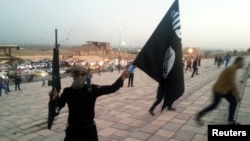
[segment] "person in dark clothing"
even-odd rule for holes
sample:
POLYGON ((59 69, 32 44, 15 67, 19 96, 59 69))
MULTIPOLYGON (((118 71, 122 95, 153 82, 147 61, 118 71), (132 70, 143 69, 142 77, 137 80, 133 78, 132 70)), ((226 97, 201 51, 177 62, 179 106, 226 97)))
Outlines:
POLYGON ((42 87, 45 87, 46 81, 44 77, 42 80, 42 87))
POLYGON ((198 58, 197 56, 193 62, 193 66, 192 64, 193 69, 193 73, 192 73, 191 77, 194 77, 194 74, 198 75, 198 65, 197 67, 198 63, 198 58))
POLYGON ((187 59, 187 63, 186 67, 185 72, 189 69, 191 73, 192 70, 191 65, 192 67, 192 62, 191 58, 189 58, 187 59))
POLYGON ((4 81, 6 86, 7 92, 11 92, 9 88, 9 81, 10 83, 9 78, 9 73, 7 73, 5 77, 5 81, 4 81))
MULTIPOLYGON (((164 98, 165 94, 164 87, 165 86, 161 85, 165 83, 159 83, 157 91, 156 100, 150 108, 149 111, 150 114, 154 116, 155 114, 154 115, 154 110, 157 106, 158 105, 159 105, 164 98)), ((172 107, 173 102, 170 102, 170 103, 167 107, 168 110, 173 110, 171 111, 175 110, 176 110, 176 109, 172 107)))
POLYGON ((214 59, 214 65, 217 65, 218 61, 218 59, 217 54, 214 59))
POLYGON ((202 59, 201 54, 198 58, 198 66, 201 66, 201 57, 202 59))
POLYGON ((223 62, 223 60, 221 56, 219 56, 217 62, 218 69, 220 67, 223 62))
POLYGON ((18 88, 19 91, 21 91, 20 86, 21 81, 21 77, 20 74, 15 74, 15 79, 14 77, 15 85, 15 90, 16 92, 18 88))
MULTIPOLYGON (((128 78, 129 75, 126 69, 117 80, 111 85, 107 85, 99 86, 91 83, 91 91, 88 91, 88 87, 85 84, 86 78, 88 73, 86 69, 81 66, 74 66, 71 71, 73 79, 72 86, 64 88, 64 89, 58 100, 55 115, 56 117, 59 113, 59 112, 65 105, 67 103, 69 111, 68 117, 68 121, 66 131, 66 136, 64 141, 75 141, 79 140, 83 141, 98 141, 98 136, 96 127, 94 119, 95 115, 95 105, 96 99, 100 96, 113 93, 122 87, 124 79, 128 78)), ((54 90, 53 93, 51 91, 48 95, 52 96, 54 100, 59 94, 58 90, 54 90)))
POLYGON ((150 107, 149 112, 150 114, 154 116, 155 114, 154 115, 154 110, 157 106, 158 105, 160 104, 164 97, 164 91, 161 85, 159 84, 161 83, 159 83, 157 91, 156 99, 152 106, 150 107))

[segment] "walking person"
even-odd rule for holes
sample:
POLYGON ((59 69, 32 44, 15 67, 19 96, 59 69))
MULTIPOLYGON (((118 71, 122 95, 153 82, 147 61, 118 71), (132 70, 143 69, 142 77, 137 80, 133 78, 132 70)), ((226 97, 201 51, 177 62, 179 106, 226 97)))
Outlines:
POLYGON ((218 61, 218 56, 216 55, 214 59, 214 65, 217 65, 218 61))
POLYGON ((225 67, 227 67, 229 62, 231 58, 231 57, 229 53, 227 53, 224 58, 225 62, 225 67))
POLYGON ((164 91, 163 86, 159 83, 157 91, 156 100, 150 108, 149 111, 150 114, 154 116, 155 114, 154 115, 154 110, 157 106, 158 105, 160 104, 164 97, 164 91))
POLYGON ((134 79, 134 72, 135 66, 131 63, 128 68, 129 74, 128 83, 128 87, 134 87, 133 83, 134 79))
POLYGON ((220 68, 220 67, 223 62, 222 58, 223 57, 219 56, 217 61, 217 65, 219 65, 216 67, 220 68))
POLYGON ((190 72, 192 72, 192 68, 191 65, 192 67, 192 62, 191 58, 188 58, 187 63, 185 70, 185 73, 189 68, 190 72))
POLYGON ((2 95, 2 91, 3 89, 6 95, 8 94, 8 93, 4 80, 1 76, 0 78, 0 98, 2 95))
POLYGON ((42 80, 42 87, 45 87, 46 82, 44 77, 42 80))
POLYGON ((201 57, 202 59, 201 55, 199 55, 198 60, 198 66, 201 66, 201 57))
POLYGON ((101 66, 99 66, 98 69, 98 74, 100 77, 101 73, 101 66))
POLYGON ((68 121, 66 130, 65 135, 66 135, 64 141, 98 141, 98 137, 96 125, 94 120, 95 114, 95 105, 96 99, 100 96, 113 93, 120 89, 123 85, 124 79, 128 78, 129 74, 127 70, 123 71, 120 77, 111 85, 107 85, 99 86, 91 83, 92 90, 93 91, 89 92, 85 83, 88 71, 81 66, 73 66, 71 73, 73 78, 73 82, 71 86, 65 88, 60 96, 58 91, 56 89, 48 94, 55 100, 58 95, 59 97, 55 114, 56 117, 59 113, 59 112, 67 103, 69 111, 68 117, 68 121))
POLYGON ((222 98, 224 98, 230 103, 229 108, 228 123, 231 124, 236 124, 234 117, 237 104, 238 103, 240 102, 240 97, 237 89, 236 82, 236 75, 237 69, 238 69, 242 68, 244 64, 244 60, 243 57, 237 57, 232 65, 224 69, 220 75, 218 79, 215 83, 212 88, 213 90, 213 100, 211 104, 203 109, 199 112, 198 113, 196 117, 196 120, 198 124, 203 124, 201 120, 202 117, 209 112, 215 109, 218 105, 222 98))
POLYGON ((92 81, 91 83, 93 76, 91 73, 91 71, 92 70, 88 69, 88 75, 87 73, 86 83, 89 91, 91 91, 91 85, 92 81))
POLYGON ((193 66, 192 64, 193 69, 193 73, 192 73, 191 77, 194 77, 194 74, 198 75, 198 65, 197 67, 198 63, 198 58, 197 56, 193 62, 193 66))
POLYGON ((119 63, 117 67, 118 71, 119 74, 121 70, 121 64, 119 63))
POLYGON ((5 82, 4 80, 7 92, 11 92, 9 88, 9 74, 8 72, 5 76, 5 82))
MULTIPOLYGON (((156 100, 155 101, 151 107, 150 106, 149 112, 152 116, 156 115, 154 114, 154 110, 161 102, 164 98, 165 94, 164 87, 165 86, 161 85, 165 83, 159 83, 157 90, 156 100)), ((168 105, 167 108, 168 110, 172 110, 172 111, 177 109, 172 107, 172 103, 168 105)))
POLYGON ((18 88, 19 91, 21 91, 20 86, 21 82, 21 78, 20 74, 17 74, 16 72, 14 80, 15 84, 15 90, 16 92, 18 88))

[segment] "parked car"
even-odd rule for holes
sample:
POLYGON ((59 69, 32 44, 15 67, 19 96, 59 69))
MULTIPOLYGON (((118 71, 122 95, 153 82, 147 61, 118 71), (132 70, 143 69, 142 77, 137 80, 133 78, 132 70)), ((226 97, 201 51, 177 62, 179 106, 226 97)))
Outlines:
POLYGON ((32 73, 33 75, 34 76, 39 77, 43 76, 44 77, 49 75, 46 71, 40 70, 36 70, 32 73))
POLYGON ((18 66, 17 64, 17 69, 26 69, 26 65, 24 64, 19 64, 18 66))
MULTIPOLYGON (((48 74, 52 74, 52 68, 48 68, 50 69, 47 69, 48 74)), ((66 73, 66 70, 64 70, 60 69, 59 72, 61 74, 66 73)))
POLYGON ((2 70, 7 70, 12 69, 12 66, 8 64, 3 64, 1 67, 2 70))

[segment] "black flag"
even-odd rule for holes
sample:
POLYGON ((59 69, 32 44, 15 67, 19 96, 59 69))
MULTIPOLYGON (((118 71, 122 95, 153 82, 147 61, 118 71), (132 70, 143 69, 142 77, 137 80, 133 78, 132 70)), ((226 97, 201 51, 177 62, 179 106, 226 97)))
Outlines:
POLYGON ((133 63, 136 66, 142 70, 160 84, 164 86, 165 96, 163 105, 162 110, 167 106, 172 103, 180 97, 184 92, 184 78, 183 69, 182 52, 182 48, 180 32, 180 22, 179 7, 178 0, 175 0, 170 8, 157 27, 136 58, 133 63))

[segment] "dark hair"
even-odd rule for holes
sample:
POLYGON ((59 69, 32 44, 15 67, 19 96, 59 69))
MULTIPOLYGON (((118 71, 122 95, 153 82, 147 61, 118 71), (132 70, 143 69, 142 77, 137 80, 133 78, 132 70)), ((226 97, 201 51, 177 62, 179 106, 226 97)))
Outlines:
POLYGON ((234 64, 236 64, 240 62, 245 58, 242 57, 238 57, 234 60, 234 64))

